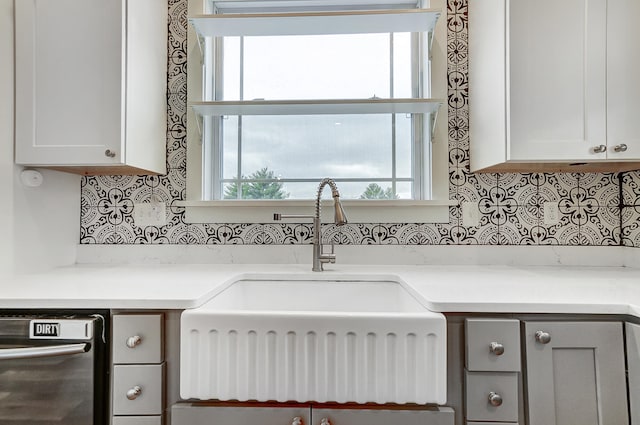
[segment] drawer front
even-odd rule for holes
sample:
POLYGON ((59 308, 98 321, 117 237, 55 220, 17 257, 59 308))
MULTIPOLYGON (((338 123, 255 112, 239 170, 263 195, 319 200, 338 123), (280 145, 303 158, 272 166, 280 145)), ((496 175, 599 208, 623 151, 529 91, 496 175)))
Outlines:
POLYGON ((466 425, 518 425, 518 423, 514 422, 472 422, 468 421, 467 420, 466 425))
POLYGON ((276 408, 270 407, 243 407, 221 406, 202 406, 192 405, 188 403, 177 403, 171 406, 171 425, 289 425, 299 423, 303 425, 310 425, 310 410, 309 406, 292 407, 280 407, 276 408))
POLYGON ((160 363, 163 361, 162 338, 162 314, 140 315, 113 315, 113 333, 112 345, 113 363, 127 364, 142 363, 160 363))
POLYGON ((472 372, 466 371, 465 375, 466 381, 466 409, 467 413, 466 418, 469 421, 481 421, 514 422, 518 421, 518 373, 504 373, 472 372), (497 402, 500 397, 500 403, 497 402))
POLYGON ((413 425, 454 425, 454 413, 453 409, 445 407, 434 408, 428 409, 405 410, 399 409, 395 410, 377 409, 330 409, 312 408, 313 421, 312 425, 329 424, 340 425, 388 425, 392 424, 413 425))
POLYGON ((466 331, 466 369, 472 371, 494 371, 515 372, 520 371, 520 322, 516 320, 490 319, 467 319, 465 323, 466 331))
POLYGON ((113 416, 111 424, 114 425, 162 425, 162 416, 113 416))
POLYGON ((157 365, 115 365, 113 371, 113 391, 112 395, 113 415, 161 415, 163 408, 163 384, 164 364, 157 365))

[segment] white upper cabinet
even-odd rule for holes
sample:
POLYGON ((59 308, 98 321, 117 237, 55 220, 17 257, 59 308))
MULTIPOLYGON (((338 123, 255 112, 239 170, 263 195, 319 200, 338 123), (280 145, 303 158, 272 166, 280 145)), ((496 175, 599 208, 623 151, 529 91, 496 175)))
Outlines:
POLYGON ((16 38, 16 139, 15 160, 17 164, 48 167, 84 174, 161 174, 166 172, 167 1, 150 0, 20 0, 15 2, 16 38))
POLYGON ((640 81, 635 75, 640 67, 640 27, 635 22, 640 16, 640 3, 636 0, 469 0, 469 58, 471 171, 504 171, 547 170, 574 171, 605 170, 618 171, 640 168, 640 81))

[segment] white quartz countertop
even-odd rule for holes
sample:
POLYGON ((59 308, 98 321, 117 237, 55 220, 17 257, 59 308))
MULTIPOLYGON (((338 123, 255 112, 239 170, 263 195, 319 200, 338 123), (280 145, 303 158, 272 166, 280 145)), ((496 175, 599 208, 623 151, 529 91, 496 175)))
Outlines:
POLYGON ((242 264, 181 264, 123 265, 87 264, 59 268, 46 272, 3 278, 0 284, 0 308, 8 309, 39 308, 181 309, 200 307, 232 282, 245 278, 284 277, 294 274, 328 279, 333 278, 357 279, 363 277, 396 278, 408 288, 424 306, 435 312, 575 313, 640 315, 640 269, 623 267, 536 266, 451 265, 425 266, 390 265, 386 266, 360 265, 328 265, 326 272, 312 273, 307 264, 276 265, 242 264))

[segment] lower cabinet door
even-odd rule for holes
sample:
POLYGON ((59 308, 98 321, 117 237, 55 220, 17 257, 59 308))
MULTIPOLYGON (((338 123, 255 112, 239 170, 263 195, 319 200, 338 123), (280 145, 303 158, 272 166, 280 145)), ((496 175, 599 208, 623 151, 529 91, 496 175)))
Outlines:
POLYGON ((454 413, 453 409, 445 407, 435 407, 431 409, 417 409, 413 410, 405 409, 332 409, 312 408, 312 425, 424 425, 454 425, 454 413))
POLYGON ((250 407, 228 406, 204 406, 187 403, 178 403, 171 406, 171 425, 265 425, 309 425, 310 411, 310 406, 292 407, 250 407))
POLYGON ((630 407, 631 417, 631 423, 634 425, 640 425, 640 325, 628 323, 626 325, 627 351, 627 357, 630 407))
POLYGON ((625 361, 622 322, 535 322, 525 322, 526 376, 526 387, 529 425, 596 425, 600 424, 613 425, 628 425, 627 391, 625 372, 625 361))

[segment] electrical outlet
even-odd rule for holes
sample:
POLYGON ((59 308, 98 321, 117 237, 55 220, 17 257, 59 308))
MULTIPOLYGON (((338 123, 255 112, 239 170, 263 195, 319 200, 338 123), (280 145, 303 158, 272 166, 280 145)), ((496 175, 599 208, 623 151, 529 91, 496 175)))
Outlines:
POLYGON ((560 216, 558 204, 557 202, 545 202, 543 205, 543 220, 545 225, 555 225, 559 224, 560 220, 560 216))
POLYGON ((462 212, 462 225, 466 227, 479 227, 480 217, 479 210, 477 202, 461 202, 462 212))
POLYGON ((149 202, 145 203, 140 203, 134 204, 134 219, 135 225, 139 227, 150 226, 164 226, 166 223, 166 208, 164 203, 160 202, 149 202))

